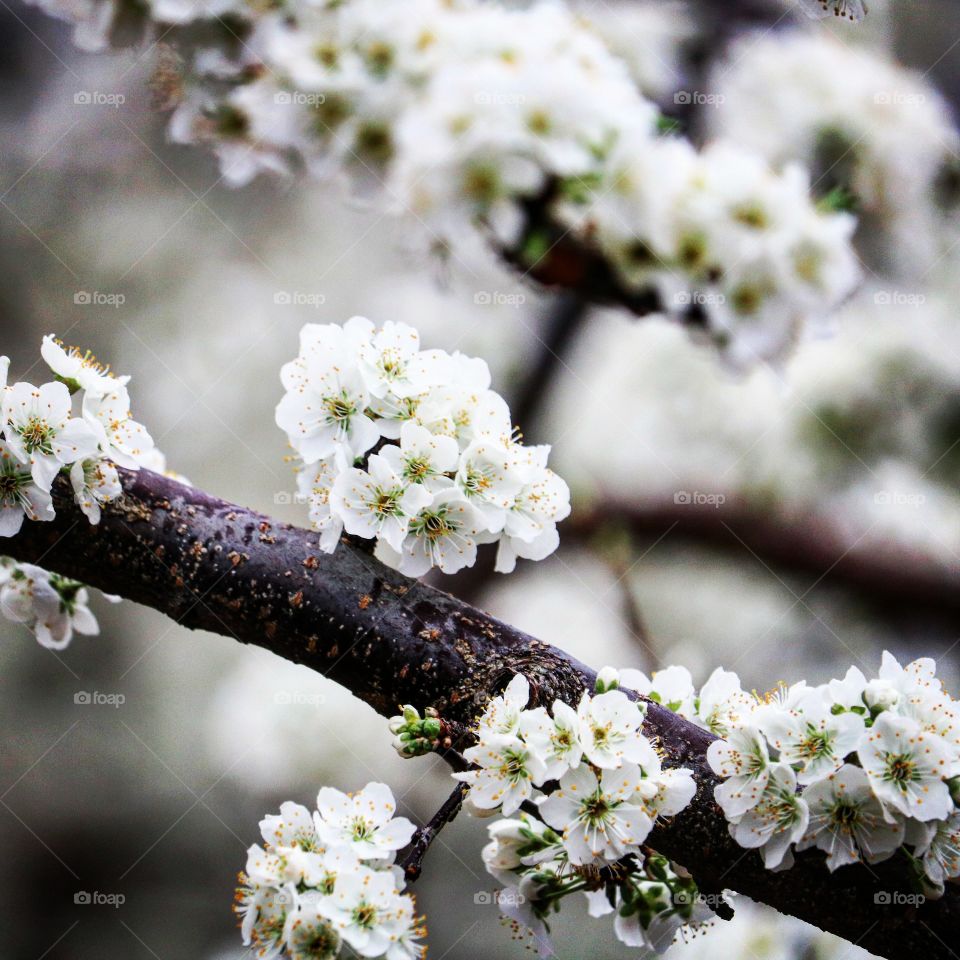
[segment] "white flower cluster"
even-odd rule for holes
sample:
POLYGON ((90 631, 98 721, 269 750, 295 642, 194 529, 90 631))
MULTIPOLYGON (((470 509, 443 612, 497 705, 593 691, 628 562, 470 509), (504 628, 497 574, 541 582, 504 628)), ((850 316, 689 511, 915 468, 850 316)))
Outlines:
MULTIPOLYGON (((51 492, 58 473, 68 475, 75 501, 92 525, 100 523, 101 507, 122 493, 117 464, 133 470, 162 463, 162 457, 144 427, 131 418, 127 376, 115 376, 89 353, 73 347, 66 348, 50 334, 43 340, 41 354, 55 378, 39 387, 25 381, 8 385, 9 358, 0 356, 0 537, 15 537, 25 521, 51 521, 56 517, 51 492)), ((64 649, 75 633, 97 634, 99 625, 87 607, 88 594, 83 585, 29 564, 18 564, 0 557, 0 611, 11 621, 27 625, 45 648, 64 649)))
POLYGON ((960 140, 948 105, 926 78, 871 51, 819 34, 779 33, 766 36, 752 36, 731 50, 729 61, 717 69, 714 87, 723 100, 723 108, 707 111, 712 134, 732 139, 777 164, 800 160, 826 183, 836 183, 854 195, 858 208, 885 227, 888 242, 881 245, 898 259, 900 267, 927 272, 938 250, 954 240, 953 221, 945 220, 937 208, 945 199, 942 187, 955 170, 960 140))
MULTIPOLYGON (((471 0, 350 0, 322 3, 301 0, 275 5, 152 0, 148 13, 156 23, 185 23, 229 14, 250 22, 240 30, 222 31, 223 48, 202 46, 193 53, 183 100, 171 119, 171 135, 177 142, 210 142, 227 181, 241 185, 259 173, 305 169, 316 176, 344 180, 389 211, 411 215, 411 227, 423 226, 433 248, 455 251, 469 231, 477 231, 529 267, 542 260, 562 237, 603 254, 628 296, 652 295, 669 315, 695 319, 737 362, 777 356, 790 344, 803 318, 833 309, 850 291, 859 275, 849 242, 854 223, 849 216, 821 211, 811 201, 807 176, 798 168, 772 171, 760 157, 731 144, 716 144, 701 155, 685 140, 661 134, 657 108, 640 93, 627 63, 559 1, 510 6, 471 0), (536 198, 545 212, 543 222, 529 223, 525 205, 536 198)), ((69 19, 89 13, 107 35, 115 18, 114 0, 93 0, 82 8, 72 0, 43 0, 69 19)))
POLYGON ((880 862, 902 848, 915 865, 928 897, 942 893, 944 881, 960 876, 960 706, 944 690, 931 659, 919 659, 903 667, 886 651, 877 677, 868 680, 858 668, 851 667, 844 678, 814 687, 801 681, 761 699, 742 690, 736 674, 718 669, 697 695, 688 672, 683 667, 669 667, 650 678, 625 670, 619 680, 722 737, 709 746, 706 759, 724 782, 715 789, 715 798, 729 822, 731 835, 742 847, 759 849, 768 869, 786 869, 793 863, 793 851, 815 847, 825 852, 830 871, 851 863, 880 862))
MULTIPOLYGON (((88 607, 89 593, 83 584, 47 571, 32 564, 21 564, 0 556, 0 612, 10 621, 27 626, 34 634, 41 645, 50 649, 61 650, 68 646, 75 632, 84 635, 95 635, 99 633, 98 622, 88 607)), ((110 602, 118 602, 121 598, 105 595, 110 602)))
POLYGON ((402 869, 394 865, 396 853, 410 842, 416 828, 409 820, 395 816, 396 803, 388 786, 371 782, 357 794, 346 794, 326 786, 319 791, 316 812, 293 802, 283 803, 279 815, 268 815, 260 824, 264 846, 252 845, 237 894, 236 912, 241 918, 242 940, 264 959, 283 954, 297 960, 329 960, 339 955, 344 942, 360 957, 384 957, 388 960, 421 960, 426 949, 416 941, 426 933, 421 918, 416 916, 413 896, 401 892, 406 884, 402 869))
POLYGON ((99 524, 102 504, 111 502, 122 492, 116 465, 135 470, 152 458, 155 444, 143 426, 132 418, 127 387, 130 377, 116 377, 91 355, 76 348, 64 348, 51 334, 44 338, 41 353, 56 379, 40 386, 25 382, 7 385, 9 359, 0 356, 0 395, 3 401, 0 416, 0 538, 18 534, 24 520, 51 521, 55 515, 51 495, 53 481, 61 471, 69 474, 76 502, 92 524, 99 524))
POLYGON ((664 767, 654 746, 643 734, 644 706, 614 687, 616 681, 607 670, 599 678, 595 695, 584 694, 576 709, 557 699, 550 709, 529 707, 529 682, 521 674, 514 677, 502 695, 491 699, 477 726, 478 743, 464 752, 476 769, 453 775, 470 786, 467 802, 470 810, 481 816, 504 815, 490 827, 491 841, 482 853, 488 871, 507 888, 497 897, 505 914, 532 932, 543 948, 547 932, 544 920, 569 893, 584 892, 594 917, 615 913, 616 934, 625 944, 665 950, 680 926, 702 918, 696 911, 696 890, 661 858, 646 859, 642 847, 658 818, 672 816, 688 805, 696 790, 689 770, 664 767), (512 816, 523 807, 519 820, 512 816))
POLYGON ((498 542, 497 571, 512 572, 518 557, 541 560, 556 550, 559 540, 555 524, 569 514, 569 489, 547 466, 549 446, 524 446, 519 440, 504 399, 490 389, 490 373, 485 361, 438 350, 421 350, 418 332, 405 324, 388 322, 379 330, 365 318, 355 317, 342 326, 309 324, 301 331, 299 357, 282 367, 281 380, 287 392, 277 407, 276 420, 297 453, 299 494, 308 502, 312 524, 322 532, 320 548, 332 553, 343 533, 376 540, 376 555, 390 566, 414 577, 436 567, 449 574, 475 563, 478 544, 498 542))

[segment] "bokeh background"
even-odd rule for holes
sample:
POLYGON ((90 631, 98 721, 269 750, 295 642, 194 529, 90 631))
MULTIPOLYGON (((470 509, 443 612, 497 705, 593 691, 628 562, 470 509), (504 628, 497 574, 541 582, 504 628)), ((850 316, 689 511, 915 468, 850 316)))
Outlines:
MULTIPOLYGON (((13 359, 13 374, 38 377, 39 338, 48 331, 88 348, 132 376, 135 411, 167 454, 171 466, 200 487, 290 521, 306 519, 292 502, 284 438, 273 422, 280 366, 295 353, 302 323, 342 321, 355 313, 420 327, 426 345, 485 356, 495 384, 521 411, 527 441, 554 444, 552 463, 574 488, 574 516, 562 529, 558 555, 496 578, 489 560, 444 586, 598 667, 608 663, 648 670, 684 662, 700 682, 719 664, 738 671, 746 688, 839 675, 852 663, 874 670, 884 647, 903 657, 935 655, 954 689, 960 663, 960 325, 956 314, 960 238, 953 218, 958 164, 950 116, 960 94, 960 7, 951 0, 872 0, 869 21, 860 27, 791 17, 776 1, 580 5, 629 59, 642 86, 699 138, 734 130, 775 154, 779 130, 773 120, 827 109, 824 92, 798 75, 754 77, 757 101, 743 95, 752 71, 800 36, 836 53, 837 73, 819 79, 839 95, 899 62, 918 71, 894 77, 876 93, 918 97, 886 130, 879 116, 827 158, 813 157, 817 179, 859 164, 874 192, 858 241, 866 265, 864 291, 782 367, 733 374, 677 328, 610 310, 584 310, 499 268, 482 250, 464 249, 447 267, 430 262, 421 237, 402 221, 346 201, 336 188, 261 178, 240 191, 222 185, 215 162, 201 150, 170 146, 151 90, 157 47, 96 56, 77 53, 68 28, 35 8, 0 0, 0 351, 13 359), (85 103, 78 93, 107 93, 112 101, 85 103), (920 178, 917 156, 931 160, 933 173, 920 178)), ((451 786, 442 767, 429 759, 402 763, 390 749, 384 723, 366 707, 307 670, 233 640, 188 632, 153 611, 93 600, 103 631, 56 654, 0 621, 0 958, 197 958, 227 960, 244 955, 229 907, 258 820, 288 798, 310 804, 321 784, 355 789, 371 779, 387 780, 401 799, 401 812, 426 820, 451 786), (77 893, 122 896, 121 907, 77 903, 77 893), (79 693, 113 694, 120 706, 77 703, 79 693)), ((481 902, 494 883, 482 873, 483 825, 461 816, 430 853, 418 903, 429 917, 432 958, 520 957, 494 906, 481 902)), ((859 952, 802 924, 736 901, 739 917, 673 952, 676 957, 855 957, 859 952)), ((560 957, 633 955, 572 911, 557 925, 560 957)))

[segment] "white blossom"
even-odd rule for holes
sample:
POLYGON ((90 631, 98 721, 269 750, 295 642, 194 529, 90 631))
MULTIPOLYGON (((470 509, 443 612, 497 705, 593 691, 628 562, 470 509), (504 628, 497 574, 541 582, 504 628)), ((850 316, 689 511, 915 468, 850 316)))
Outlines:
POLYGON ((960 876, 960 812, 954 811, 948 818, 936 823, 936 828, 928 843, 917 853, 922 854, 925 874, 935 885, 942 887, 944 882, 960 876))
MULTIPOLYGON (((412 919, 409 909, 402 906, 410 898, 399 893, 392 873, 376 871, 360 866, 357 871, 340 877, 332 894, 317 901, 317 910, 330 921, 336 932, 362 957, 386 956, 401 936, 408 934, 412 919)), ((402 953, 395 953, 394 957, 401 957, 402 953)))
POLYGON ((453 573, 475 562, 478 542, 486 527, 481 514, 455 489, 444 488, 434 492, 429 500, 409 521, 408 532, 399 549, 395 549, 382 539, 377 542, 376 556, 388 565, 410 576, 421 576, 434 566, 446 573, 453 573))
POLYGON ((944 819, 952 812, 953 804, 946 779, 956 775, 958 763, 955 752, 950 750, 948 744, 935 734, 925 732, 917 722, 907 717, 899 717, 883 712, 863 739, 858 755, 875 794, 888 809, 923 822, 944 819))
POLYGON ((799 764, 798 782, 803 785, 811 783, 838 770, 843 764, 845 758, 857 748, 864 731, 864 721, 859 715, 849 712, 834 714, 822 691, 814 689, 804 697, 796 709, 789 710, 771 705, 764 709, 758 722, 771 745, 779 751, 781 760, 791 764, 799 764))
POLYGON ((690 672, 684 667, 673 665, 654 671, 649 679, 641 670, 626 669, 620 672, 621 686, 635 691, 685 717, 691 717, 694 713, 694 701, 696 693, 690 672))
POLYGON ((491 736, 499 734, 508 735, 516 734, 519 730, 521 717, 524 713, 530 699, 530 688, 528 680, 521 674, 516 674, 511 679, 502 695, 496 696, 489 700, 483 713, 479 719, 477 729, 478 739, 482 742, 491 736))
POLYGON ((543 776, 545 780, 559 779, 566 771, 579 765, 583 752, 579 737, 579 718, 577 712, 560 700, 555 700, 549 713, 543 708, 524 710, 520 718, 519 729, 524 740, 544 763, 545 769, 543 776))
POLYGON ((116 467, 106 459, 94 459, 79 460, 70 467, 70 478, 74 493, 75 501, 92 525, 100 524, 101 506, 117 499, 123 491, 116 467))
POLYGON ((100 452, 118 465, 132 469, 138 469, 143 459, 154 447, 154 442, 144 426, 133 419, 130 409, 130 397, 125 387, 121 386, 111 392, 97 395, 85 394, 83 402, 83 413, 85 421, 97 435, 100 452))
POLYGON ((51 334, 44 337, 41 349, 41 355, 53 373, 70 387, 84 391, 86 396, 97 397, 117 391, 120 387, 125 387, 130 380, 129 376, 116 376, 89 352, 76 347, 66 347, 51 334))
POLYGON ((814 845, 828 854, 827 865, 830 870, 862 860, 876 862, 890 857, 903 841, 905 827, 900 819, 888 820, 881 804, 874 794, 867 776, 859 767, 847 763, 840 769, 813 783, 804 791, 803 796, 809 808, 809 822, 806 832, 797 845, 798 850, 814 845))
POLYGON ((89 426, 82 419, 71 417, 71 400, 68 388, 63 383, 50 383, 37 387, 21 381, 8 388, 4 393, 2 412, 7 447, 21 462, 30 464, 36 484, 47 491, 60 467, 95 453, 97 449, 97 438, 89 426))
POLYGON ((95 635, 99 633, 99 624, 89 608, 89 594, 83 584, 58 575, 31 564, 16 564, 8 571, 0 587, 0 611, 11 621, 24 624, 33 631, 38 642, 49 649, 62 650, 69 645, 75 632, 84 635, 95 635))
POLYGON ((344 845, 350 848, 360 860, 381 859, 392 860, 396 852, 410 842, 415 826, 407 818, 395 817, 396 803, 389 787, 381 783, 370 783, 361 791, 355 794, 345 794, 331 787, 323 787, 318 794, 315 824, 318 837, 325 844, 344 845))
POLYGON ((614 690, 591 698, 587 693, 582 697, 577 710, 580 743, 585 757, 593 764, 602 769, 615 769, 625 762, 643 763, 650 764, 657 756, 641 730, 644 716, 638 705, 620 691, 614 690))
POLYGON ((586 764, 568 772, 561 779, 559 788, 540 802, 540 813, 545 822, 562 833, 565 848, 573 864, 591 864, 598 860, 613 862, 643 844, 653 825, 653 820, 642 805, 632 802, 640 782, 640 769, 634 764, 628 763, 619 768, 603 770, 599 778, 586 764))
POLYGON ((400 430, 400 446, 390 445, 384 447, 381 454, 395 471, 409 483, 422 485, 432 492, 450 485, 451 481, 447 475, 456 470, 459 458, 459 446, 453 437, 432 433, 412 420, 406 420, 400 430))
POLYGON ((509 816, 519 809, 521 805, 532 797, 534 784, 544 783, 546 768, 534 749, 517 737, 504 734, 493 734, 479 744, 466 750, 464 756, 478 769, 454 774, 454 778, 470 784, 472 805, 482 809, 492 809, 501 807, 504 815, 509 816))
POLYGON ((756 706, 754 699, 742 690, 738 676, 732 672, 717 668, 711 675, 701 689, 696 705, 696 720, 712 732, 722 737, 747 722, 756 706))
POLYGON ((340 473, 331 490, 331 509, 342 522, 348 533, 370 539, 379 538, 395 551, 400 552, 412 519, 432 502, 432 497, 425 487, 415 484, 407 485, 402 477, 396 473, 386 459, 378 455, 371 455, 368 460, 368 470, 352 468, 340 473))
POLYGON ((24 519, 35 521, 49 521, 56 517, 48 485, 38 483, 29 464, 22 461, 5 441, 0 440, 0 537, 15 536, 21 529, 24 519))
POLYGON ((792 865, 791 845, 803 836, 807 828, 809 813, 807 803, 797 791, 797 779, 793 769, 785 764, 776 764, 770 768, 768 782, 758 802, 738 819, 730 824, 730 834, 738 844, 749 849, 758 848, 762 854, 767 870, 792 865))
POLYGON ((714 789, 714 797, 729 820, 739 817, 758 803, 766 788, 769 778, 771 763, 766 740, 758 730, 750 725, 730 731, 726 738, 713 741, 708 748, 706 756, 712 770, 725 780, 714 789))

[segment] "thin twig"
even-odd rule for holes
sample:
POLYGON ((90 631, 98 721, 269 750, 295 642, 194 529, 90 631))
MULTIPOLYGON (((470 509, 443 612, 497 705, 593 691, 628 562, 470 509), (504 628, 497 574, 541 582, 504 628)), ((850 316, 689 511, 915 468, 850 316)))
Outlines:
POLYGON ((469 788, 466 783, 458 783, 449 797, 425 826, 417 830, 411 842, 398 856, 397 865, 401 867, 408 882, 413 884, 422 873, 422 862, 432 843, 444 826, 457 817, 469 788))

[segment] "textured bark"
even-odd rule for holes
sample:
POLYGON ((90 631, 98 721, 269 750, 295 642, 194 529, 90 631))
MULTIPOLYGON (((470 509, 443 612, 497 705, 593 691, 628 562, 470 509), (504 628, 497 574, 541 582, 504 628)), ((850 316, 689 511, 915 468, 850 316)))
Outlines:
MULTIPOLYGON (((403 703, 436 707, 447 720, 468 721, 518 671, 530 678, 536 698, 546 704, 559 697, 571 703, 594 682, 594 672, 558 649, 510 627, 440 591, 388 570, 367 554, 345 542, 331 557, 319 552, 315 533, 288 526, 147 471, 123 474, 125 497, 105 510, 101 525, 93 528, 70 502, 62 477, 57 484, 57 518, 53 523, 29 523, 3 547, 15 559, 34 563, 162 611, 187 627, 205 629, 258 645, 329 676, 386 716, 403 703)), ((820 852, 804 852, 792 870, 774 874, 764 869, 758 856, 735 845, 711 796, 715 780, 703 757, 712 736, 655 704, 649 704, 647 734, 661 743, 668 765, 684 765, 694 770, 699 790, 689 809, 655 829, 649 844, 689 869, 706 893, 728 888, 815 924, 886 958, 947 960, 960 926, 960 897, 952 888, 942 900, 917 906, 895 905, 896 893, 910 894, 905 865, 897 859, 875 867, 849 866, 829 875, 820 852)))

